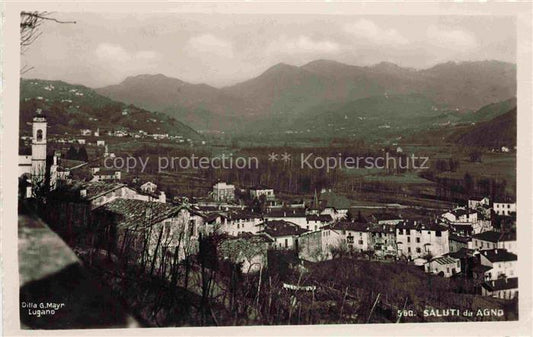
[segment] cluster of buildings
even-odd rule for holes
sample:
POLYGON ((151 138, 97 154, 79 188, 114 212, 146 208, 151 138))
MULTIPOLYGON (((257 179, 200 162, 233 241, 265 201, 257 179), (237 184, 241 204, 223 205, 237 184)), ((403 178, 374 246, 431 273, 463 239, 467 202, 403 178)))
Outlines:
MULTIPOLYGON (((515 223, 516 204, 511 201, 492 201, 487 198, 469 200, 467 205, 444 212, 436 219, 413 220, 390 212, 378 212, 367 219, 359 215, 355 218, 350 212, 350 200, 330 190, 322 190, 309 205, 304 202, 278 203, 273 189, 266 186, 254 186, 247 189, 248 199, 269 201, 265 210, 253 212, 249 206, 237 200, 235 185, 219 182, 213 186, 210 202, 167 202, 165 194, 152 182, 145 182, 136 187, 120 183, 120 178, 102 170, 93 170, 101 177, 114 176, 86 182, 66 179, 66 183, 51 188, 46 197, 47 221, 67 239, 81 240, 87 245, 106 247, 112 254, 122 255, 126 249, 139 253, 132 258, 152 261, 162 270, 167 270, 167 263, 174 263, 170 256, 180 259, 196 252, 202 235, 219 234, 222 239, 219 244, 221 257, 240 263, 244 272, 256 271, 266 266, 268 249, 295 251, 301 260, 316 262, 331 259, 343 254, 361 255, 369 258, 407 261, 423 268, 428 273, 449 277, 460 275, 474 279, 483 295, 510 299, 517 296, 518 286, 516 235, 512 227, 496 229, 495 220, 505 218, 508 223, 515 223)), ((21 174, 33 178, 45 172, 56 172, 59 166, 55 159, 47 164, 46 147, 46 119, 38 114, 33 121, 32 155, 20 159, 21 174)), ((68 170, 74 170, 81 163, 72 163, 68 170)))

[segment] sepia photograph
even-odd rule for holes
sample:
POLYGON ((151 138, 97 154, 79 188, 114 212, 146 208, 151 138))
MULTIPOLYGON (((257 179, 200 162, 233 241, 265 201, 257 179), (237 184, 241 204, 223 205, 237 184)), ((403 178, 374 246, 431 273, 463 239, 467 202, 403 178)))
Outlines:
POLYGON ((532 314, 520 310, 524 285, 518 261, 529 258, 519 240, 530 243, 531 237, 521 235, 516 215, 532 206, 517 201, 518 112, 531 115, 531 106, 518 106, 519 44, 517 16, 468 14, 414 15, 338 13, 266 13, 110 11, 51 11, 28 7, 16 13, 20 17, 18 105, 16 139, 2 139, 18 150, 17 166, 17 236, 12 243, 18 257, 18 297, 17 310, 20 330, 151 328, 350 325, 354 327, 376 324, 515 322, 532 314))

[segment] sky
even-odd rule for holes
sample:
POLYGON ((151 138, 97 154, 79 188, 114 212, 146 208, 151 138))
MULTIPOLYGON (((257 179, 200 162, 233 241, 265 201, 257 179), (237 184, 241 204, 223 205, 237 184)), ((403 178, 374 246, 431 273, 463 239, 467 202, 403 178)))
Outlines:
POLYGON ((366 66, 384 62, 391 62, 401 66, 419 69, 428 68, 442 62, 457 61, 497 60, 516 63, 516 26, 513 18, 506 16, 401 16, 296 15, 216 14, 191 14, 55 13, 56 18, 68 21, 76 21, 76 25, 47 22, 42 26, 42 35, 22 54, 21 65, 33 68, 22 77, 65 81, 74 84, 80 84, 95 88, 119 83, 127 77, 142 74, 162 74, 193 83, 204 83, 217 87, 231 85, 257 76, 273 65, 281 62, 299 66, 318 59, 328 59, 354 65, 366 66))

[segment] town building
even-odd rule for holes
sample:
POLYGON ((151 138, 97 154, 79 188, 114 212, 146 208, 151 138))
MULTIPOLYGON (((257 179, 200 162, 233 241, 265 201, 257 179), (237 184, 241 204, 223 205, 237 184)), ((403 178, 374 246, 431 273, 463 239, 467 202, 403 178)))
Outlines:
POLYGON ((487 267, 490 267, 490 269, 486 270, 484 279, 485 281, 492 280, 496 280, 505 277, 510 278, 518 276, 517 271, 517 255, 511 253, 504 249, 492 249, 490 250, 484 250, 480 252, 480 264, 487 267))
POLYGON ((509 216, 513 214, 511 213, 516 213, 516 203, 511 201, 503 200, 495 200, 493 204, 493 208, 494 212, 498 215, 509 216))
POLYGON ((478 220, 478 215, 477 211, 469 209, 463 208, 457 208, 441 215, 441 218, 447 220, 445 221, 460 223, 476 223, 478 220))
POLYGON ((482 197, 484 198, 476 199, 469 199, 468 202, 468 208, 471 209, 476 209, 485 205, 488 206, 490 205, 490 199, 487 197, 482 197))
POLYGON ((283 208, 281 209, 272 209, 268 212, 264 214, 264 219, 270 221, 274 220, 287 221, 293 223, 299 226, 300 228, 308 230, 314 230, 308 222, 306 213, 305 209, 295 208, 283 208), (311 228, 306 228, 309 226, 311 228))
POLYGON ((158 187, 156 184, 149 181, 140 186, 141 191, 147 193, 154 193, 156 192, 158 187))
POLYGON ((304 229, 293 223, 287 221, 281 220, 270 220, 264 222, 264 229, 258 233, 263 233, 273 240, 273 247, 280 249, 298 250, 298 236, 308 231, 304 229))
POLYGON ((371 239, 371 249, 377 257, 396 257, 398 252, 396 241, 396 224, 392 224, 389 222, 385 224, 375 224, 370 227, 371 239))
POLYGON ((427 224, 415 221, 405 221, 396 225, 396 235, 398 251, 398 255, 405 257, 411 260, 417 258, 424 258, 428 256, 435 257, 441 256, 449 252, 449 233, 448 228, 439 224, 427 224))
POLYGON ((494 297, 502 299, 512 299, 518 297, 518 280, 517 276, 512 278, 502 278, 497 280, 493 280, 485 282, 481 285, 481 291, 482 295, 494 297))
POLYGON ((475 234, 472 238, 472 248, 480 250, 494 249, 498 248, 501 249, 505 249, 509 252, 513 253, 517 253, 518 249, 518 245, 516 239, 516 232, 506 232, 488 231, 483 233, 475 234))
POLYGON ((231 184, 227 184, 226 182, 219 182, 213 186, 213 197, 215 201, 233 201, 235 198, 235 186, 231 184))
POLYGON ((359 252, 367 252, 371 250, 372 244, 372 239, 370 229, 370 224, 366 223, 349 221, 338 221, 323 227, 322 230, 323 234, 326 239, 326 248, 333 249, 337 248, 344 249, 344 246, 348 251, 359 252))
POLYGON ((461 260, 457 259, 450 256, 443 256, 437 257, 432 259, 424 265, 425 272, 445 277, 450 277, 461 272, 461 260))
POLYGON ((267 200, 275 199, 274 189, 271 188, 264 185, 259 185, 249 188, 250 196, 253 199, 257 198, 258 200, 261 196, 265 196, 267 200))

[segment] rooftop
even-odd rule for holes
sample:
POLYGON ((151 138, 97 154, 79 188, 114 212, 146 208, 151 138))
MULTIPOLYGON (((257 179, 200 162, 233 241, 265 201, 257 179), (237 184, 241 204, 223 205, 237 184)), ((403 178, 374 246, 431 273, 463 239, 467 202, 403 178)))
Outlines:
POLYGON ((496 243, 499 242, 516 241, 516 233, 514 232, 507 232, 503 233, 495 231, 487 231, 477 234, 473 235, 473 238, 480 240, 485 241, 496 243))
POLYGON ((438 257, 431 260, 431 262, 435 262, 441 265, 453 264, 457 263, 457 260, 454 258, 446 256, 441 256, 443 257, 438 257))
POLYGON ((492 249, 490 250, 482 250, 480 253, 490 261, 493 262, 500 262, 517 261, 517 255, 514 254, 509 252, 505 249, 492 249))
POLYGON ((117 199, 102 206, 99 211, 112 213, 119 216, 119 225, 126 227, 130 227, 140 225, 149 226, 174 216, 184 207, 180 206, 175 206, 166 203, 154 202, 132 199, 117 199))
POLYGON ((514 278, 504 278, 496 280, 490 281, 488 281, 482 284, 482 287, 490 291, 495 291, 513 289, 517 289, 518 287, 518 278, 516 277, 514 278))
POLYGON ((264 223, 265 228, 262 232, 266 233, 272 237, 279 237, 286 236, 299 235, 308 231, 308 230, 300 228, 299 226, 293 223, 287 221, 281 220, 271 220, 264 223))

